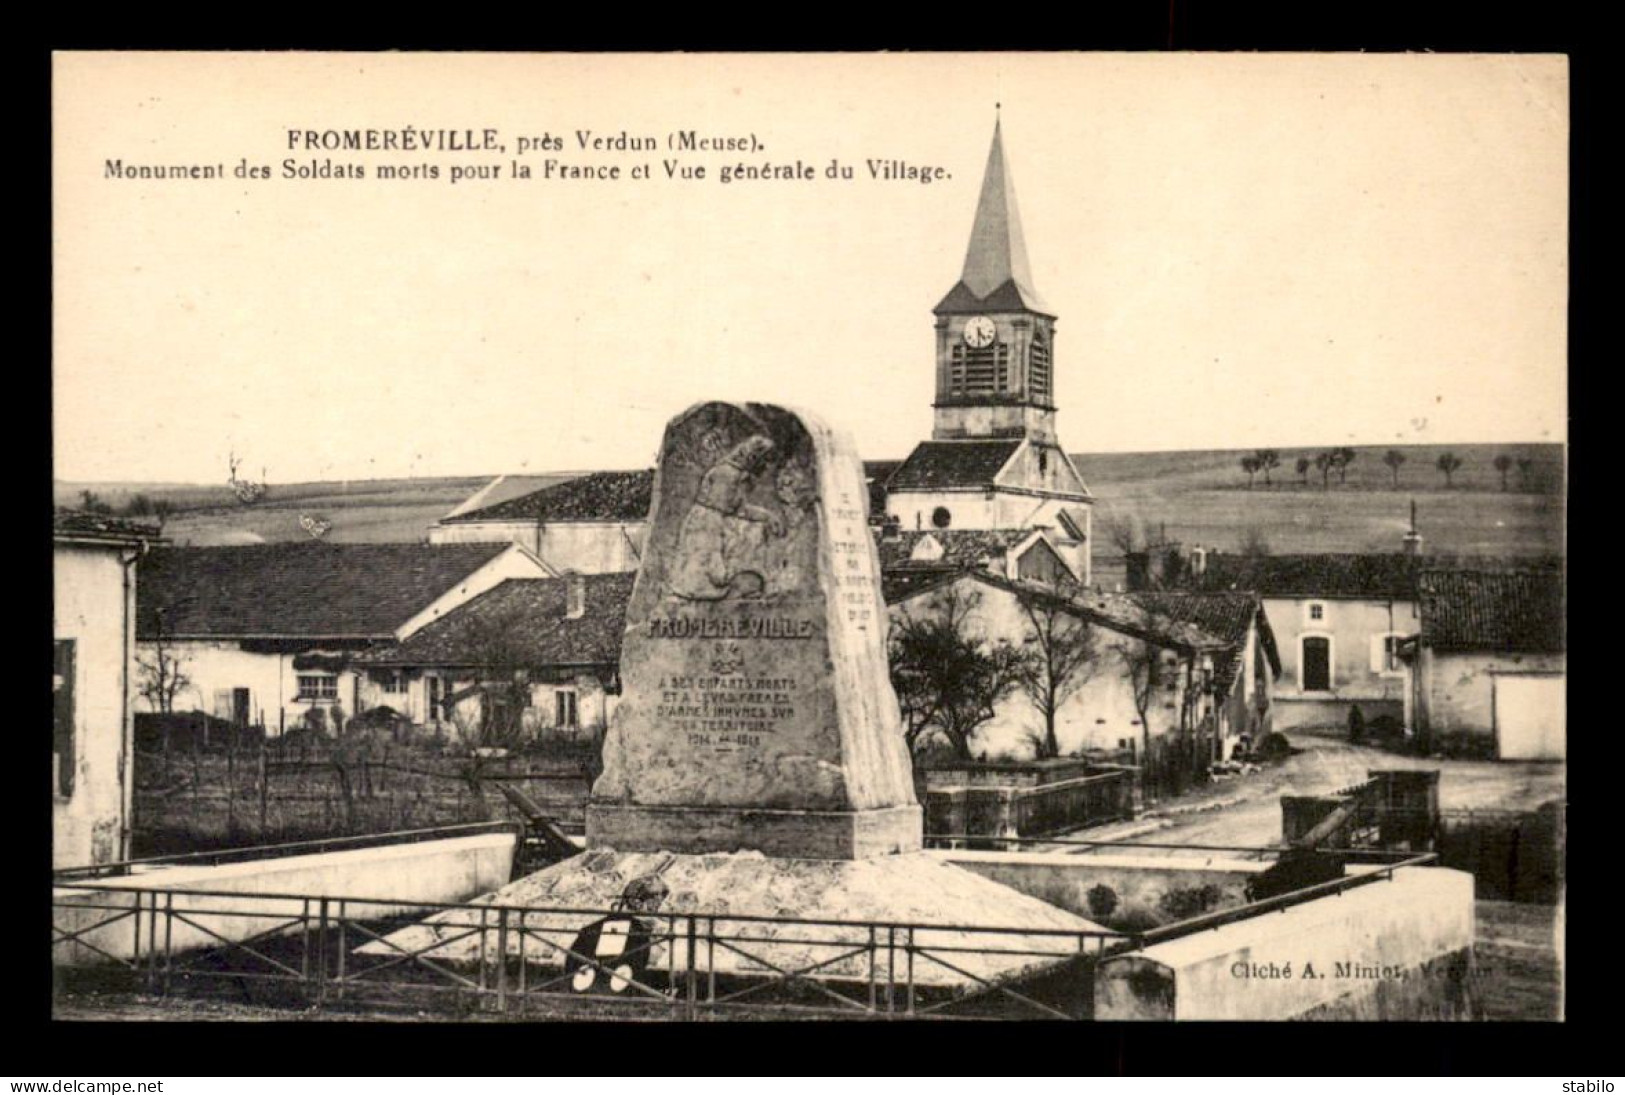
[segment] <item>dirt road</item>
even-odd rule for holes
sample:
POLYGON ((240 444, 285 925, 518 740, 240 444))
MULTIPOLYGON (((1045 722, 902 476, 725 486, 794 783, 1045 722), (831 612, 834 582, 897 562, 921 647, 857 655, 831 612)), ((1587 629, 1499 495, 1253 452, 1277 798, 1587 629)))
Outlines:
POLYGON ((1124 839, 1157 843, 1190 843, 1255 847, 1279 843, 1281 835, 1280 796, 1323 794, 1366 781, 1372 769, 1441 770, 1440 801, 1443 809, 1529 810, 1565 794, 1564 765, 1547 763, 1480 761, 1404 756, 1330 737, 1302 734, 1291 737, 1292 744, 1303 751, 1283 762, 1249 775, 1225 780, 1156 805, 1134 821, 1092 828, 1072 835, 1094 840, 1124 839))

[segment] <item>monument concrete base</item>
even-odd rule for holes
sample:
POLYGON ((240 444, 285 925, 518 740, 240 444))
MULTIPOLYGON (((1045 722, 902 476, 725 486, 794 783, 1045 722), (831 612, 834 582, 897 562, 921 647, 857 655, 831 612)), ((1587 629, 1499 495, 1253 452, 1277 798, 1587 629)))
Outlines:
POLYGON ((592 802, 585 813, 588 847, 611 847, 624 852, 665 851, 688 854, 729 853, 752 848, 768 855, 812 859, 855 859, 922 850, 922 807, 911 805, 859 811, 782 810, 708 806, 652 806, 592 802))

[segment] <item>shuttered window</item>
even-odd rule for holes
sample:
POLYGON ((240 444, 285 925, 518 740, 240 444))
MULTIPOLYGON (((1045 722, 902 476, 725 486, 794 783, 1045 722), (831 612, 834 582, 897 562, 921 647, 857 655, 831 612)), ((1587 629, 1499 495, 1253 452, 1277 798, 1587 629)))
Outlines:
POLYGON ((75 640, 55 640, 53 675, 54 720, 53 743, 53 792, 63 797, 70 797, 74 789, 75 759, 75 640))

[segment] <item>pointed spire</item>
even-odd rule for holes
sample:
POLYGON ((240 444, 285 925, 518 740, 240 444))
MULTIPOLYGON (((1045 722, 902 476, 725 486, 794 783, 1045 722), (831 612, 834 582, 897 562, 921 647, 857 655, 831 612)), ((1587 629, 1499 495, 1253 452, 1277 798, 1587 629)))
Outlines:
POLYGON ((994 132, 961 279, 962 284, 977 298, 986 298, 1008 282, 1013 282, 1023 305, 1036 311, 1048 312, 1034 289, 1014 190, 1005 162, 1000 121, 996 120, 994 132))

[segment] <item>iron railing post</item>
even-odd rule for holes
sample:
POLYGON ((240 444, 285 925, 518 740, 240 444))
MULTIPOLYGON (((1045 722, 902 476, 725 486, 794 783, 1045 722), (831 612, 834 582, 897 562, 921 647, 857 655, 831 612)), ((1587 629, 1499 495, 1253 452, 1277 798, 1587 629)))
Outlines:
POLYGON ((915 982, 914 973, 915 941, 914 928, 911 924, 907 929, 908 935, 907 952, 907 983, 906 1014, 913 1016, 915 1009, 915 982))
POLYGON ((343 1001, 345 991, 346 959, 347 946, 346 915, 347 903, 341 899, 338 908, 338 948, 336 960, 337 966, 337 977, 335 993, 336 999, 343 1001))
MULTIPOLYGON (((688 1018, 692 1021, 698 1017, 698 989, 696 964, 697 954, 697 916, 688 917, 686 939, 687 984, 688 1018)), ((714 922, 710 933, 714 935, 714 922)))
POLYGON ((325 1003, 326 991, 329 908, 329 899, 323 896, 319 901, 319 916, 317 952, 315 956, 315 1003, 318 1007, 325 1003))
POLYGON ((497 1010, 505 1013, 507 1006, 507 978, 506 973, 508 938, 508 908, 504 906, 498 910, 497 959, 498 964, 496 974, 497 1010))
MULTIPOLYGON (((173 893, 165 893, 164 951, 162 992, 166 996, 172 991, 172 978, 174 961, 173 946, 173 893)), ((153 908, 152 933, 156 932, 156 909, 157 895, 154 894, 153 908)), ((155 950, 155 941, 149 934, 149 946, 155 950)))
POLYGON ((895 1011, 894 993, 895 981, 896 925, 888 925, 888 951, 886 997, 886 1012, 890 1017, 895 1011))
POLYGON ((872 1016, 877 1010, 877 932, 876 927, 872 922, 868 928, 868 955, 869 959, 868 976, 868 1007, 872 1016))

